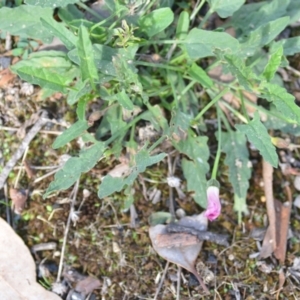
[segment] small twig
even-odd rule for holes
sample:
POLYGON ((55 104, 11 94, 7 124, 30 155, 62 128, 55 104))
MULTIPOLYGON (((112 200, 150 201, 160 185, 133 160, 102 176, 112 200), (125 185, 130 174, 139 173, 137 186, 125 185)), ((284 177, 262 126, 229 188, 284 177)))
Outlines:
POLYGON ((167 271, 169 266, 169 261, 167 261, 163 274, 158 287, 157 289, 154 297, 153 300, 156 300, 161 289, 165 278, 166 276, 167 271))
POLYGON ((226 235, 213 233, 208 231, 201 231, 193 228, 180 225, 174 223, 170 223, 172 224, 166 225, 166 231, 169 233, 185 233, 190 234, 197 237, 200 241, 204 241, 204 240, 228 247, 229 245, 228 240, 227 242, 228 236, 226 235))
POLYGON ((61 281, 60 280, 62 274, 64 258, 65 251, 67 240, 69 230, 71 221, 71 217, 73 213, 77 195, 78 191, 79 184, 79 180, 77 180, 73 189, 72 193, 72 200, 69 214, 65 230, 64 234, 64 238, 61 251, 61 255, 60 260, 57 277, 56 281, 57 283, 61 281))
POLYGON ((263 172, 264 188, 266 200, 267 214, 268 214, 270 233, 273 251, 274 251, 277 245, 276 240, 276 214, 274 202, 273 191, 273 168, 269 163, 264 160, 263 161, 263 172))
POLYGON ((3 169, 1 174, 0 175, 0 189, 2 189, 4 185, 9 174, 18 161, 22 156, 26 148, 27 148, 31 141, 44 125, 46 124, 47 120, 47 115, 48 115, 46 111, 42 111, 42 113, 39 119, 38 120, 30 130, 25 137, 19 147, 16 151, 12 156, 3 169))

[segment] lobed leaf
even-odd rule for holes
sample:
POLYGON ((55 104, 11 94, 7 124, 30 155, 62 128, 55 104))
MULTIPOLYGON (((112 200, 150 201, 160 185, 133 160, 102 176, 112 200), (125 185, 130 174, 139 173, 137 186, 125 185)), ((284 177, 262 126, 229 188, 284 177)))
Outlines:
POLYGON ((60 7, 64 7, 68 5, 69 4, 73 4, 78 2, 78 0, 25 0, 25 3, 30 5, 44 7, 49 7, 53 8, 60 7))
POLYGON ((270 1, 263 1, 259 3, 253 3, 244 5, 236 12, 234 14, 231 20, 231 24, 237 29, 241 29, 242 33, 245 35, 247 35, 261 26, 270 23, 270 22, 287 15, 287 11, 289 3, 295 1, 287 0, 274 0, 270 1))
POLYGON ((273 53, 272 53, 270 58, 266 66, 262 75, 267 81, 270 81, 274 76, 281 63, 283 53, 283 49, 284 48, 280 47, 273 53))
POLYGON ((66 47, 66 48, 70 50, 74 48, 77 42, 78 38, 69 30, 61 23, 58 22, 53 19, 47 19, 41 18, 41 22, 44 28, 46 28, 51 34, 60 39, 60 40, 66 47))
POLYGON ((278 19, 262 25, 256 29, 250 32, 249 36, 246 41, 240 44, 241 48, 239 55, 242 57, 247 56, 251 56, 260 48, 268 44, 275 39, 276 36, 285 29, 285 28, 289 23, 289 17, 283 17, 278 19))
POLYGON ((189 56, 193 59, 197 59, 210 56, 215 56, 214 51, 218 49, 222 50, 228 53, 234 53, 239 51, 239 44, 238 40, 228 34, 224 32, 215 32, 194 28, 188 34, 184 42, 185 47, 189 56))
POLYGON ((107 174, 103 179, 99 187, 98 194, 98 198, 103 198, 108 196, 115 192, 120 192, 126 185, 129 186, 133 184, 134 180, 138 177, 139 173, 141 173, 145 171, 147 167, 157 163, 163 159, 166 155, 165 153, 161 153, 157 155, 151 156, 149 155, 148 151, 143 149, 136 154, 134 163, 131 167, 131 174, 126 177, 113 177, 107 174))
POLYGON ((80 120, 76 122, 72 125, 72 126, 65 130, 61 135, 57 137, 52 146, 53 149, 55 149, 59 148, 63 146, 74 139, 80 136, 89 126, 86 120, 80 120))
POLYGON ((260 118, 258 113, 256 112, 252 121, 247 124, 243 125, 235 125, 236 128, 242 133, 246 134, 248 139, 259 151, 263 158, 273 166, 276 167, 278 166, 278 157, 274 146, 271 141, 270 137, 265 126, 261 123, 260 118))
POLYGON ((89 79, 91 83, 91 85, 93 85, 95 80, 98 80, 98 76, 97 69, 95 65, 92 43, 91 42, 88 31, 84 26, 80 26, 79 31, 79 38, 77 44, 77 51, 80 61, 80 67, 82 79, 82 81, 89 79))
POLYGON ((51 43, 53 38, 53 34, 41 24, 40 18, 44 18, 46 20, 51 21, 53 17, 53 10, 50 8, 35 7, 34 10, 31 6, 25 5, 21 5, 13 8, 3 7, 0 10, 0 30, 3 32, 8 32, 12 35, 14 35, 31 38, 43 41, 45 43, 51 43))
POLYGON ((226 18, 233 15, 234 12, 236 11, 244 4, 245 0, 208 0, 209 6, 210 4, 210 8, 213 12, 217 12, 218 15, 222 18, 226 18))
POLYGON ((239 198, 246 199, 247 191, 249 187, 249 180, 251 176, 251 163, 249 160, 249 155, 247 145, 247 140, 244 134, 240 132, 235 132, 231 131, 227 133, 223 132, 222 135, 222 151, 226 153, 225 164, 228 166, 229 174, 228 178, 232 185, 234 190, 234 193, 238 195, 239 198))
POLYGON ((205 88, 208 88, 212 87, 213 83, 212 79, 210 78, 204 70, 195 63, 190 67, 190 68, 188 71, 188 75, 199 83, 205 88))
POLYGON ((209 164, 207 163, 209 156, 209 149, 207 143, 208 138, 205 136, 199 136, 195 137, 189 132, 187 139, 173 142, 173 146, 182 153, 188 156, 192 161, 185 159, 182 160, 182 166, 185 177, 187 181, 187 186, 188 190, 194 192, 193 197, 198 204, 203 207, 206 207, 207 198, 206 197, 206 191, 207 187, 206 174, 209 170, 209 164))
POLYGON ((286 89, 274 84, 268 83, 266 83, 262 85, 262 92, 261 97, 266 99, 274 104, 279 112, 284 115, 285 118, 290 120, 290 122, 296 123, 300 126, 300 108, 295 102, 295 97, 287 92, 286 89))
POLYGON ((80 152, 79 157, 71 157, 64 165, 61 170, 60 170, 55 174, 54 181, 51 182, 45 193, 43 197, 45 198, 53 192, 61 190, 66 190, 76 182, 80 178, 81 174, 87 172, 92 169, 103 155, 105 148, 104 143, 100 142, 97 142, 89 148, 80 152))
POLYGON ((151 37, 157 34, 165 29, 173 22, 174 18, 174 14, 170 8, 168 7, 163 7, 165 8, 160 8, 153 11, 148 14, 146 14, 139 19, 139 28, 149 36, 147 37, 151 37))
POLYGON ((33 67, 18 67, 12 66, 11 69, 19 75, 23 80, 31 83, 36 84, 44 88, 46 88, 64 93, 66 93, 68 84, 74 79, 66 74, 61 75, 56 69, 49 69, 33 67))

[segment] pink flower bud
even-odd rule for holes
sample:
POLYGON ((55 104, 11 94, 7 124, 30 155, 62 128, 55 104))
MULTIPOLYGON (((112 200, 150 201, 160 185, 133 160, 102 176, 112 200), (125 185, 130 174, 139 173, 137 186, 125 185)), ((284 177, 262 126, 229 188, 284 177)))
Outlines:
POLYGON ((207 190, 207 208, 205 212, 205 216, 211 221, 212 221, 217 218, 220 214, 221 210, 221 205, 219 197, 219 188, 215 186, 209 186, 207 190))

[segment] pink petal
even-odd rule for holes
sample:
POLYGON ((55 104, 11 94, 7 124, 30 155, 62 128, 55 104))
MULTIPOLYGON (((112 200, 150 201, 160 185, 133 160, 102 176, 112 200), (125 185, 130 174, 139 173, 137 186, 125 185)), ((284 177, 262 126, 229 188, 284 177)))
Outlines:
POLYGON ((215 219, 220 215, 221 209, 221 205, 219 197, 219 188, 215 186, 209 186, 207 190, 207 208, 205 212, 205 216, 211 221, 215 219))

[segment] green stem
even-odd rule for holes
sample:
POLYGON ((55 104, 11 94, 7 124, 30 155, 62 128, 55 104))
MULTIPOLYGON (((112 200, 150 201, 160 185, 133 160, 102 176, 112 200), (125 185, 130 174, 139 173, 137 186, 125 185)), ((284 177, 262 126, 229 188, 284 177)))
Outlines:
POLYGON ((160 144, 166 139, 166 136, 164 135, 160 137, 156 142, 152 144, 152 146, 148 148, 149 153, 151 153, 151 151, 152 151, 160 144))
POLYGON ((136 61, 134 64, 136 65, 134 66, 144 66, 158 68, 162 68, 168 70, 176 71, 182 73, 185 71, 181 69, 182 68, 167 65, 165 64, 152 63, 140 61, 136 61))
POLYGON ((128 129, 142 119, 143 119, 144 115, 148 113, 147 111, 138 116, 126 125, 127 126, 123 127, 124 128, 113 135, 106 141, 105 140, 105 145, 107 146, 115 140, 120 136, 123 134, 125 134, 128 129))
POLYGON ((95 11, 82 2, 80 1, 76 3, 79 5, 77 6, 79 6, 88 12, 95 17, 101 20, 102 18, 102 16, 101 16, 95 11))
POLYGON ((218 128, 218 146, 216 156, 214 163, 213 169, 212 172, 211 179, 215 179, 216 180, 217 173, 220 159, 221 154, 222 136, 221 120, 220 115, 220 109, 218 105, 217 106, 217 110, 218 128))
POLYGON ((223 111, 221 110, 223 109, 219 109, 219 112, 221 116, 221 118, 226 128, 227 132, 228 132, 232 131, 231 127, 223 111))
POLYGON ((229 110, 238 118, 243 122, 243 123, 248 124, 248 120, 239 112, 231 107, 226 101, 222 101, 222 104, 229 110))
POLYGON ((241 91, 240 89, 239 91, 239 96, 241 101, 241 105, 242 111, 248 122, 249 123, 250 121, 249 116, 246 109, 244 97, 242 92, 241 91))
POLYGON ((198 7, 195 8, 192 13, 190 17, 191 22, 192 21, 200 10, 204 4, 206 0, 201 0, 201 1, 198 6, 198 7))
POLYGON ((214 105, 219 99, 229 91, 229 88, 226 88, 224 89, 208 103, 199 113, 194 119, 193 122, 195 122, 199 120, 205 113, 205 112, 209 110, 208 109, 214 105))
POLYGON ((204 25, 210 16, 212 15, 213 11, 210 9, 202 20, 199 26, 199 28, 203 28, 204 25))

